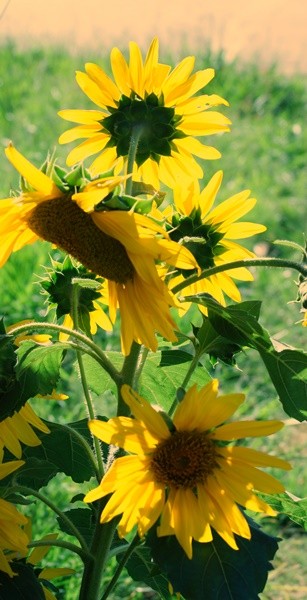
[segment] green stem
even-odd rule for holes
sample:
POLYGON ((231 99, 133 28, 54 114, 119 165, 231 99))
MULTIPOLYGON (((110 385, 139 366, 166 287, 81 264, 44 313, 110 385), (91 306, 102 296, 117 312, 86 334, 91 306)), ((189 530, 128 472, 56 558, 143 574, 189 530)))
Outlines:
POLYGON ((192 275, 171 289, 174 294, 194 283, 217 273, 242 267, 268 267, 289 268, 299 271, 305 278, 307 275, 307 267, 303 264, 295 261, 284 259, 267 257, 265 258, 245 259, 215 266, 214 267, 203 270, 200 275, 192 275))
POLYGON ((34 321, 29 323, 12 328, 9 332, 9 335, 13 335, 15 337, 21 333, 28 332, 33 329, 38 330, 48 330, 55 331, 59 334, 61 332, 81 342, 85 345, 92 349, 99 359, 99 362, 104 369, 110 376, 115 383, 117 383, 120 376, 118 371, 114 367, 105 354, 93 341, 84 334, 78 331, 74 330, 52 323, 43 323, 34 321))
MULTIPOLYGON (((91 396, 87 381, 83 360, 82 353, 78 348, 76 352, 80 375, 82 385, 89 418, 91 420, 95 419, 95 411, 93 402, 91 396)), ((73 286, 71 302, 73 318, 74 328, 78 331, 78 308, 79 296, 80 288, 78 284, 74 284, 73 286)), ((98 468, 100 479, 102 478, 104 473, 104 469, 101 448, 99 440, 96 436, 92 436, 95 449, 98 468)))
MULTIPOLYGON (((186 374, 182 383, 181 388, 185 390, 186 387, 194 371, 197 366, 199 359, 201 353, 196 352, 195 356, 193 357, 186 374)), ((176 397, 173 402, 168 412, 169 415, 172 416, 175 409, 178 403, 178 398, 176 397)))
POLYGON ((54 513, 58 515, 70 530, 72 535, 78 540, 83 551, 88 555, 88 547, 85 540, 80 532, 77 528, 64 512, 59 509, 51 500, 39 492, 29 487, 21 485, 14 485, 10 490, 10 492, 18 492, 25 495, 31 495, 35 497, 42 502, 51 509, 54 513))
POLYGON ((38 541, 33 541, 27 545, 29 548, 42 547, 48 546, 53 547, 57 547, 64 548, 79 555, 84 564, 88 560, 90 556, 88 552, 84 552, 81 548, 67 541, 63 540, 42 540, 38 541))
MULTIPOLYGON (((142 125, 134 127, 131 135, 129 149, 127 159, 127 174, 132 174, 137 152, 138 145, 141 137, 142 131, 142 125)), ((133 184, 132 177, 131 177, 126 180, 126 184, 125 189, 126 194, 131 195, 132 191, 133 184)))
POLYGON ((111 592, 114 588, 118 580, 123 569, 126 565, 130 557, 135 550, 135 548, 139 545, 141 541, 138 535, 136 535, 130 544, 124 555, 118 565, 116 569, 112 578, 108 584, 100 600, 106 600, 111 592))
MULTIPOLYGON (((109 556, 109 552, 110 548, 118 521, 118 519, 113 519, 111 522, 101 525, 98 519, 90 551, 93 557, 93 560, 87 562, 83 575, 80 592, 79 600, 98 600, 100 595, 101 581, 105 564, 109 556)), ((101 502, 99 508, 99 514, 101 511, 101 502)))
POLYGON ((129 409, 121 395, 121 388, 123 384, 127 384, 136 389, 137 383, 141 374, 148 353, 147 349, 143 348, 140 344, 133 342, 131 348, 130 354, 125 357, 121 373, 121 378, 118 387, 118 408, 117 415, 126 416, 129 414, 129 409))

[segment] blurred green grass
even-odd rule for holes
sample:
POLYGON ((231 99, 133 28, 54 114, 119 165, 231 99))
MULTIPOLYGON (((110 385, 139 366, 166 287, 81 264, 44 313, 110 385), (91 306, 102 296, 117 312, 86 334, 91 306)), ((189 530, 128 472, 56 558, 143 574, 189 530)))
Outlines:
MULTIPOLYGON (((218 169, 224 169, 224 181, 219 201, 242 189, 249 188, 258 201, 250 219, 267 225, 267 232, 250 241, 250 248, 275 256, 298 258, 298 252, 273 244, 275 239, 288 238, 300 244, 304 243, 304 217, 306 223, 306 162, 307 132, 303 125, 306 117, 307 83, 300 75, 284 76, 276 64, 265 70, 256 64, 241 65, 238 61, 226 62, 222 53, 214 54, 208 50, 197 55, 196 68, 214 67, 217 76, 206 89, 206 93, 218 93, 229 101, 231 107, 222 110, 233 122, 231 133, 204 139, 207 143, 216 146, 222 153, 222 159, 205 163, 205 181, 218 169)), ((109 71, 108 58, 93 52, 74 54, 63 48, 38 48, 20 49, 12 43, 7 43, 0 48, 0 141, 3 149, 11 139, 17 148, 38 166, 43 163, 47 152, 57 145, 57 138, 67 127, 67 123, 57 117, 57 111, 64 108, 94 108, 82 93, 75 82, 74 71, 83 68, 85 62, 95 61, 109 71)), ((44 264, 49 264, 50 244, 37 243, 13 255, 0 271, 0 315, 5 315, 7 325, 26 318, 42 319, 46 311, 37 281, 44 264)), ((263 299, 261 322, 279 342, 303 347, 303 328, 296 323, 301 317, 296 299, 296 274, 287 270, 254 269, 255 283, 241 286, 243 299, 263 299)), ((276 397, 275 391, 257 354, 251 350, 239 357, 237 370, 220 364, 212 373, 223 381, 223 391, 243 390, 247 395, 244 411, 249 418, 286 418, 276 397)), ((303 548, 307 546, 306 539, 294 526, 282 546, 276 561, 277 569, 271 576, 262 600, 291 600, 305 597, 303 548)), ((290 491, 300 497, 307 495, 307 484, 303 476, 304 460, 301 456, 307 429, 292 423, 279 436, 278 447, 269 437, 266 448, 292 461, 294 470, 286 474, 283 480, 290 491)), ((52 420, 75 420, 82 416, 79 381, 67 377, 62 384, 71 397, 65 404, 34 402, 39 415, 52 420)), ((0 197, 8 197, 11 189, 18 188, 18 175, 4 157, 1 162, 0 197)), ((47 487, 50 495, 60 500, 63 507, 74 492, 72 483, 55 480, 47 487)), ((133 592, 134 587, 123 577, 113 599, 123 596, 136 599, 148 597, 145 590, 133 592)), ((34 505, 37 534, 43 524, 44 534, 52 520, 45 508, 34 505)), ((49 555, 55 565, 59 559, 74 565, 74 559, 62 552, 55 551, 49 555)), ((66 586, 61 598, 76 600, 75 582, 71 581, 66 586)), ((64 163, 69 146, 57 146, 56 155, 64 163)), ((173 63, 178 62, 178 57, 163 55, 162 60, 173 63)), ((283 526, 276 521, 274 533, 281 536, 283 526)), ((110 344, 118 344, 118 336, 109 339, 110 344)))

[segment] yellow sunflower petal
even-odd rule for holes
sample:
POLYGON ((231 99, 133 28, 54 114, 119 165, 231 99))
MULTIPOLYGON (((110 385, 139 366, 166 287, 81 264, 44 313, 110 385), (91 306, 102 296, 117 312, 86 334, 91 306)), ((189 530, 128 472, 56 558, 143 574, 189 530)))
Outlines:
POLYGON ((227 446, 227 447, 219 449, 219 453, 223 455, 227 461, 236 463, 238 461, 256 466, 264 466, 279 468, 287 470, 292 469, 291 464, 287 461, 278 457, 274 456, 268 454, 251 448, 239 446, 227 446))
POLYGON ((135 391, 129 386, 125 384, 120 390, 124 400, 131 410, 135 417, 144 423, 150 433, 153 437, 153 439, 161 441, 170 437, 170 432, 162 416, 145 400, 135 391))
POLYGON ((270 421, 243 421, 226 424, 219 427, 211 434, 213 438, 219 440, 228 440, 241 439, 247 437, 253 437, 268 436, 280 430, 285 425, 280 421, 272 420, 270 421))
POLYGON ((80 138, 90 138, 96 136, 97 132, 101 131, 101 125, 96 123, 92 123, 84 125, 80 125, 68 130, 61 135, 58 140, 60 144, 68 143, 80 138))
POLYGON ((173 417, 173 423, 178 431, 182 431, 186 430, 191 431, 195 429, 200 430, 208 430, 206 414, 208 409, 216 402, 219 384, 217 379, 212 379, 205 387, 198 391, 195 383, 186 393, 183 400, 177 407, 173 417))
POLYGON ((69 153, 66 160, 66 164, 69 166, 72 166, 90 156, 104 149, 106 144, 108 141, 108 137, 104 133, 100 132, 93 137, 91 137, 80 144, 69 153))
MULTIPOLYGON (((150 451, 156 445, 160 438, 154 434, 153 427, 149 433, 144 424, 128 417, 116 417, 106 422, 95 420, 89 421, 89 426, 91 433, 106 443, 113 444, 122 448, 128 452, 139 453, 144 453, 150 451)), ((123 389, 123 396, 128 405, 127 399, 128 394, 123 389)))
POLYGON ((10 162, 23 177, 38 191, 47 196, 51 196, 58 197, 62 195, 62 193, 51 179, 33 165, 11 144, 5 149, 5 153, 10 162))
POLYGON ((129 68, 125 59, 122 53, 117 47, 112 49, 110 57, 113 76, 117 86, 121 93, 129 97, 131 90, 130 73, 129 68))
POLYGON ((104 118, 108 113, 96 110, 90 110, 68 109, 58 111, 58 115, 62 118, 66 120, 82 124, 92 124, 104 118))
POLYGON ((4 463, 0 464, 0 480, 4 478, 8 475, 13 472, 24 464, 25 464, 25 461, 21 460, 13 460, 15 461, 11 461, 4 463))
POLYGON ((205 160, 214 160, 220 158, 222 154, 218 150, 213 147, 205 145, 195 138, 189 136, 182 139, 176 140, 176 145, 179 151, 186 150, 192 154, 196 156, 205 160))

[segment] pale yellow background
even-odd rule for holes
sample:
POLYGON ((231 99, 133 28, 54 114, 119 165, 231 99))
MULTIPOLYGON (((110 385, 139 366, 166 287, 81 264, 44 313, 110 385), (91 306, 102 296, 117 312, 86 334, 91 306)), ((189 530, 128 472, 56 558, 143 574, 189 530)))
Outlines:
POLYGON ((307 37, 306 33, 307 13, 307 0, 111 0, 8 0, 0 0, 0 43, 8 37, 17 39, 22 43, 44 42, 48 44, 56 42, 69 45, 72 51, 85 46, 104 50, 117 43, 125 47, 131 38, 145 47, 154 35, 159 35, 162 47, 184 51, 183 41, 192 51, 208 45, 215 50, 223 48, 228 59, 238 56, 244 60, 256 56, 263 64, 278 60, 283 71, 299 71, 307 73, 307 37))

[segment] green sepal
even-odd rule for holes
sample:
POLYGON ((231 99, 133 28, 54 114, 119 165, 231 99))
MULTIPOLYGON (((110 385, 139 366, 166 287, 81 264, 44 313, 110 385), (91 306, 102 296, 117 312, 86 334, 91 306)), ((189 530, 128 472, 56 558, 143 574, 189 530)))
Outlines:
POLYGON ((67 183, 70 188, 78 188, 78 190, 82 190, 91 180, 91 176, 89 171, 85 168, 83 164, 80 164, 70 171, 65 173, 64 179, 67 183))

